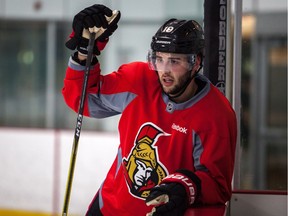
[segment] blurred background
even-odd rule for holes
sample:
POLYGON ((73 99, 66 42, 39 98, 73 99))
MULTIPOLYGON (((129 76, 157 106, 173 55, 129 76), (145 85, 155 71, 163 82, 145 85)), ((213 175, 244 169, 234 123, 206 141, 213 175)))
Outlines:
MULTIPOLYGON (((87 0, 78 1, 72 0, 0 0, 0 161, 0 215, 57 215, 61 213, 76 119, 76 114, 65 105, 61 93, 65 71, 71 51, 65 48, 64 44, 71 31, 73 16, 84 8, 96 3, 101 3, 111 8, 120 10, 122 15, 119 27, 100 56, 100 60, 103 74, 116 70, 121 64, 136 60, 145 61, 152 37, 162 23, 167 19, 173 17, 181 19, 194 19, 203 25, 204 9, 204 0, 162 0, 154 1, 116 0, 97 1, 87 0)), ((240 175, 236 177, 240 184, 234 189, 245 190, 260 190, 287 191, 287 0, 243 0, 241 73, 241 116, 239 163, 240 175)), ((73 215, 83 215, 102 181, 114 158, 118 144, 117 127, 119 116, 100 120, 85 118, 83 122, 69 212, 73 215)), ((232 19, 234 1, 228 1, 231 5, 232 19)))

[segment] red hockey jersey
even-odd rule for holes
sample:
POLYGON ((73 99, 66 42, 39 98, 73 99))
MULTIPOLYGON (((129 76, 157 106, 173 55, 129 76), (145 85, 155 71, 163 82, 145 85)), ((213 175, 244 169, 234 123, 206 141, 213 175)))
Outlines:
MULTIPOLYGON (((144 216, 151 211, 151 207, 147 207, 144 200, 148 195, 150 189, 156 185, 166 176, 181 168, 187 169, 194 172, 201 181, 201 193, 197 203, 208 204, 222 204, 229 200, 231 195, 231 182, 233 173, 236 137, 236 119, 235 114, 228 101, 204 76, 198 75, 195 79, 204 83, 204 87, 191 99, 183 103, 174 103, 167 95, 163 93, 156 72, 149 69, 147 63, 135 62, 123 65, 116 71, 104 76, 100 74, 100 68, 99 64, 91 68, 86 99, 84 114, 91 117, 100 118, 121 114, 118 129, 119 129, 120 143, 115 160, 98 192, 101 211, 105 216, 121 215, 135 215, 144 216)), ((84 67, 75 64, 70 60, 64 83, 63 94, 66 102, 73 110, 78 111, 79 100, 83 83, 84 67)))

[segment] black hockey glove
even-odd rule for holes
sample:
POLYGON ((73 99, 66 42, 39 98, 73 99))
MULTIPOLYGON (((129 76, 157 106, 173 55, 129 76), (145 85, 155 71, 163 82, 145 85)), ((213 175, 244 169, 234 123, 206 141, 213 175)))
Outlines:
POLYGON ((160 184, 151 189, 149 196, 146 199, 146 204, 149 206, 154 206, 151 212, 146 215, 153 216, 179 216, 183 215, 188 207, 194 203, 201 189, 201 184, 200 180, 193 172, 186 170, 178 170, 177 172, 166 177, 162 180, 160 184))
POLYGON ((119 10, 114 12, 106 6, 98 4, 93 5, 84 9, 74 16, 72 27, 73 27, 73 31, 70 36, 70 39, 65 43, 66 47, 72 50, 77 49, 83 55, 87 55, 87 48, 89 41, 89 32, 93 31, 96 33, 95 44, 93 51, 93 54, 100 55, 100 51, 104 48, 109 38, 118 27, 117 24, 120 18, 120 14, 119 10))

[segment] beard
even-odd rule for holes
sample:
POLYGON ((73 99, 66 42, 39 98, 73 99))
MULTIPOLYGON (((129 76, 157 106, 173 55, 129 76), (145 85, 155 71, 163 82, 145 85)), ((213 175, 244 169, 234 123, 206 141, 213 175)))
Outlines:
POLYGON ((184 75, 178 78, 178 82, 173 86, 170 88, 166 88, 160 81, 162 89, 163 89, 164 93, 172 97, 175 96, 180 96, 185 90, 188 84, 190 83, 191 79, 190 73, 185 73, 184 75))

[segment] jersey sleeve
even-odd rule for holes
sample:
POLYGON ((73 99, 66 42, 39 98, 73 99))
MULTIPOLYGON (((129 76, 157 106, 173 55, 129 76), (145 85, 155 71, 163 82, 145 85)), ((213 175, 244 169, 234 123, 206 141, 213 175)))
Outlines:
MULTIPOLYGON (((138 93, 134 86, 137 86, 137 79, 134 72, 141 72, 141 67, 135 66, 138 64, 132 64, 122 65, 118 70, 106 75, 100 75, 100 66, 98 62, 95 66, 91 67, 87 88, 87 92, 84 107, 84 115, 87 116, 97 118, 102 118, 120 114, 131 101, 136 97, 138 93)), ((67 105, 75 111, 77 112, 81 95, 83 83, 85 67, 75 64, 70 58, 66 74, 62 91, 63 96, 67 105)))
MULTIPOLYGON (((73 61, 71 57, 70 57, 64 80, 64 85, 62 89, 62 93, 64 100, 69 107, 76 112, 78 112, 82 90, 83 85, 84 77, 85 66, 82 66, 73 61)), ((95 65, 90 67, 89 79, 88 80, 87 89, 84 107, 84 113, 82 113, 86 116, 89 116, 89 113, 87 103, 87 96, 89 92, 93 92, 96 91, 99 80, 100 72, 100 66, 101 65, 97 64, 95 65)))
POLYGON ((225 204, 231 197, 231 183, 233 174, 234 164, 234 142, 235 144, 234 137, 229 138, 217 137, 219 135, 214 135, 210 134, 206 141, 203 145, 204 145, 204 149, 201 158, 201 164, 207 169, 202 169, 196 170, 195 174, 198 176, 201 181, 201 188, 200 201, 204 204, 225 204))
MULTIPOLYGON (((197 134, 201 141, 201 154, 199 158, 199 169, 196 168, 195 174, 198 176, 201 181, 201 187, 200 202, 204 204, 224 204, 231 199, 232 178, 234 167, 235 148, 236 144, 237 130, 236 117, 234 112, 226 100, 223 99, 222 104, 226 104, 226 106, 215 107, 214 111, 209 108, 210 112, 206 112, 205 129, 201 131, 197 134)), ((215 95, 210 95, 214 97, 219 99, 219 97, 215 97, 215 95)))

